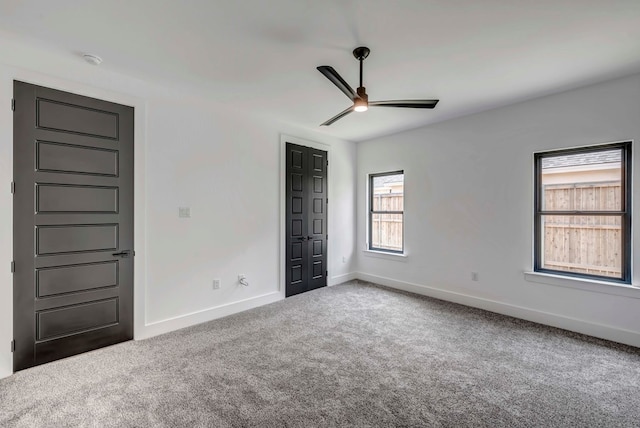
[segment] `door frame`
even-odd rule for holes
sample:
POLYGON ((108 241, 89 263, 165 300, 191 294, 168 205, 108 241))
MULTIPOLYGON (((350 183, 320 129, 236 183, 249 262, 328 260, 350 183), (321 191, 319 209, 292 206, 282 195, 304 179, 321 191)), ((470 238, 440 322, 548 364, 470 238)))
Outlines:
MULTIPOLYGON (((146 185, 145 181, 146 145, 146 107, 147 101, 139 97, 106 90, 27 70, 6 66, 13 71, 12 75, 3 74, 0 84, 0 97, 9 100, 13 98, 13 84, 14 80, 102 100, 134 107, 134 246, 136 250, 134 261, 134 319, 134 341, 147 337, 146 330, 145 298, 146 286, 146 228, 144 214, 146 210, 146 185)), ((0 108, 0 124, 6 125, 6 135, 10 135, 8 147, 2 150, 10 157, 9 168, 0 175, 9 178, 7 182, 11 182, 13 178, 13 110, 0 108)), ((8 342, 13 339, 13 286, 1 294, 0 307, 7 315, 6 331, 0 331, 0 340, 5 333, 9 335, 8 342)), ((0 349, 0 378, 11 375, 13 365, 13 354, 3 339, 0 344, 5 343, 0 349)), ((13 260, 13 196, 7 191, 9 203, 7 207, 10 213, 11 223, 7 237, 0 229, 0 237, 6 240, 10 256, 9 260, 13 260)), ((13 274, 8 272, 7 283, 13 285, 13 274)))
MULTIPOLYGON (((327 152, 327 199, 330 201, 332 193, 332 181, 330 172, 332 163, 331 158, 331 147, 329 144, 321 143, 285 134, 280 134, 280 218, 279 237, 280 241, 279 248, 279 258, 278 291, 283 299, 286 297, 286 210, 286 143, 292 143, 297 145, 309 147, 327 152)), ((326 278, 327 286, 333 285, 330 275, 332 271, 332 263, 330 255, 332 233, 331 228, 333 223, 332 218, 333 211, 328 204, 327 207, 328 212, 327 219, 327 235, 330 237, 326 240, 327 250, 327 270, 329 273, 326 278)))

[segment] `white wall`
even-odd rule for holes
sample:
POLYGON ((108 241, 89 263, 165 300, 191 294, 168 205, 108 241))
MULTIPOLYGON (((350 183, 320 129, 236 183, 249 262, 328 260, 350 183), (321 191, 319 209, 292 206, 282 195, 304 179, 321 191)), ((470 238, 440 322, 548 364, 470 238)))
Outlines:
MULTIPOLYGON (((147 323, 155 334, 157 323, 178 327, 193 320, 210 319, 210 313, 222 305, 231 305, 219 310, 238 310, 283 298, 284 290, 280 259, 281 233, 281 203, 282 147, 280 130, 287 130, 296 135, 306 134, 300 131, 227 112, 220 108, 197 100, 179 100, 169 98, 149 103, 147 120, 149 139, 147 160, 148 222, 148 262, 147 323), (179 206, 191 207, 191 219, 180 219, 177 215, 179 206), (250 287, 239 286, 236 279, 241 273, 246 275, 250 287), (212 281, 215 277, 222 280, 222 289, 212 292, 212 281)), ((329 234, 337 237, 335 245, 329 249, 329 282, 351 272, 349 263, 342 263, 342 255, 352 250, 355 240, 355 144, 324 138, 321 145, 329 154, 331 161, 329 173, 329 234)), ((306 143, 296 137, 296 142, 306 143)))
MULTIPOLYGON (((640 74, 469 116, 358 144, 358 277, 380 283, 640 346, 640 290, 625 290, 607 285, 561 282, 561 286, 549 284, 556 280, 533 277, 536 282, 526 281, 523 272, 532 270, 533 152, 600 143, 640 139, 640 74), (401 169, 405 170, 405 238, 406 258, 374 258, 363 251, 366 241, 366 174, 401 169), (471 271, 479 273, 479 282, 471 281, 471 271)), ((640 156, 634 155, 634 213, 640 213, 640 156)), ((640 228, 635 226, 633 236, 635 254, 640 248, 640 228)), ((634 285, 640 285, 640 262, 634 260, 634 285)))
POLYGON ((12 259, 12 199, 8 189, 12 176, 12 114, 9 107, 14 79, 130 105, 136 107, 135 246, 135 338, 140 339, 284 298, 284 278, 280 278, 280 220, 281 134, 285 133, 324 144, 333 160, 329 176, 330 210, 329 234, 334 238, 329 254, 330 283, 349 277, 355 262, 342 263, 342 256, 349 254, 355 242, 355 144, 232 112, 200 95, 183 93, 180 88, 141 81, 106 69, 89 66, 70 53, 45 50, 22 41, 4 38, 0 48, 0 224, 0 378, 12 373, 12 356, 9 347, 12 336, 12 280, 8 265, 12 259), (178 219, 178 209, 181 205, 191 207, 191 219, 178 219), (235 284, 238 273, 245 273, 251 285, 246 288, 235 284), (214 278, 222 279, 222 289, 214 291, 211 285, 214 278))

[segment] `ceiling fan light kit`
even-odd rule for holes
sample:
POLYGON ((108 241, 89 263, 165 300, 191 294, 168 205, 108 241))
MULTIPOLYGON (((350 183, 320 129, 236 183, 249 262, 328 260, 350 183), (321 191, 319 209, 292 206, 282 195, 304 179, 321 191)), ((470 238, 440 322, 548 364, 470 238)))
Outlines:
POLYGON ((354 101, 354 110, 357 112, 363 112, 368 110, 368 96, 364 93, 364 97, 356 98, 354 101))
POLYGON ((365 87, 363 85, 363 61, 367 58, 370 53, 370 49, 363 46, 354 49, 353 54, 360 64, 359 76, 360 84, 356 91, 330 66, 320 66, 316 68, 326 77, 352 101, 353 105, 320 125, 323 126, 328 126, 345 116, 353 111, 360 112, 367 111, 369 107, 388 107, 411 108, 422 108, 433 109, 440 100, 398 100, 376 101, 369 102, 365 87))

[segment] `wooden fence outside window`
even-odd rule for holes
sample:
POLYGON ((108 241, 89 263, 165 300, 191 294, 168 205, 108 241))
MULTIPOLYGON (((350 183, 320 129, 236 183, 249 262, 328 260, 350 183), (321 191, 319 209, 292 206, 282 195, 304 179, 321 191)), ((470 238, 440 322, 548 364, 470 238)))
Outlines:
MULTIPOLYGON (((621 217, 617 215, 603 216, 548 215, 543 217, 544 235, 544 267, 557 270, 614 277, 621 277, 622 254, 621 217)), ((544 209, 548 211, 574 210, 587 211, 610 211, 620 210, 622 193, 620 182, 610 182, 548 185, 544 186, 544 209)))
MULTIPOLYGON (((372 219, 371 231, 372 233, 372 246, 376 248, 386 249, 396 251, 403 251, 403 214, 373 214, 372 219)), ((375 210, 384 211, 403 211, 403 194, 393 193, 383 193, 381 194, 374 194, 373 198, 373 202, 375 210)))

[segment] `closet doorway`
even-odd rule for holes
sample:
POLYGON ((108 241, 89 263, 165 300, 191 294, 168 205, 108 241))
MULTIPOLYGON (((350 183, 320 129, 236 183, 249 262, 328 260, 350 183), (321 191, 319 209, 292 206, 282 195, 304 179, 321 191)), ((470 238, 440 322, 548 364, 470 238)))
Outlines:
POLYGON ((286 143, 286 262, 285 273, 286 297, 327 286, 327 217, 327 179, 328 159, 327 152, 313 148, 290 143, 286 143))

